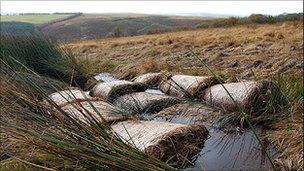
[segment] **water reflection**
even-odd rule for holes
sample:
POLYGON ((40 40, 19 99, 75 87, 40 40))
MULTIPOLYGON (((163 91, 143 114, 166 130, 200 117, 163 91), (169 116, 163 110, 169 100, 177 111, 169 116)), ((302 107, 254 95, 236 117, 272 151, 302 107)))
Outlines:
MULTIPOLYGON (((209 138, 205 142, 204 148, 201 151, 196 157, 194 161, 194 165, 183 170, 189 171, 196 170, 269 170, 271 166, 266 156, 266 150, 273 160, 277 154, 277 153, 273 145, 269 144, 265 141, 262 149, 258 141, 250 130, 240 131, 231 131, 228 133, 220 130, 214 127, 209 123, 204 123, 209 131, 209 138)), ((198 122, 194 118, 176 116, 169 119, 165 119, 160 117, 153 119, 156 120, 169 121, 174 123, 191 124, 198 122)), ((259 136, 263 135, 262 129, 259 128, 255 130, 259 136)))
MULTIPOLYGON (((191 169, 185 169, 188 170, 196 170, 198 169, 215 170, 269 170, 269 163, 266 159, 265 152, 266 150, 260 148, 260 145, 254 136, 252 132, 248 131, 238 134, 226 134, 222 132, 214 129, 210 129, 210 138, 205 142, 205 146, 200 153, 195 163, 195 166, 191 169)), ((271 156, 275 156, 275 149, 270 146, 267 150, 271 156)))

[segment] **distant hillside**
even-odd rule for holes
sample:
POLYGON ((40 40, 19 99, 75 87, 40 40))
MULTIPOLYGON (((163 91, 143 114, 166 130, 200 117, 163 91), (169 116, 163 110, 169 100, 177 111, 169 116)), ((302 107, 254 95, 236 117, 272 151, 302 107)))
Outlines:
POLYGON ((199 17, 166 16, 153 15, 131 14, 84 14, 80 16, 72 19, 71 19, 53 23, 45 26, 40 30, 54 41, 65 41, 80 40, 101 38, 110 37, 130 36, 160 32, 172 30, 185 29, 195 28, 199 24, 206 19, 199 17))
POLYGON ((25 23, 32 23, 41 31, 54 42, 65 42, 81 40, 87 40, 105 38, 132 36, 168 32, 201 28, 212 28, 231 27, 239 25, 273 24, 288 21, 303 21, 303 13, 294 13, 288 14, 286 13, 276 16, 257 14, 253 14, 247 17, 229 17, 224 15, 220 15, 200 13, 176 14, 181 16, 155 15, 124 13, 92 14, 72 13, 57 13, 51 14, 23 14, 12 16, 1 16, 2 21, 22 21, 25 23))
POLYGON ((218 17, 222 18, 225 18, 235 16, 237 15, 226 14, 222 14, 206 13, 178 13, 175 15, 182 16, 196 16, 205 17, 216 18, 220 18, 218 17))

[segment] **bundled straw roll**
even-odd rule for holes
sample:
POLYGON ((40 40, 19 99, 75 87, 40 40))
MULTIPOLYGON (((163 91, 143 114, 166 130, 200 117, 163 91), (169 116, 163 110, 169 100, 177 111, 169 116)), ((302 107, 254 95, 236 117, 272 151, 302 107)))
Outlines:
POLYGON ((220 107, 228 111, 238 111, 238 106, 243 110, 252 114, 256 114, 262 112, 266 105, 268 101, 270 93, 275 91, 279 92, 278 88, 271 82, 267 81, 245 81, 247 82, 228 83, 223 85, 219 84, 213 86, 207 89, 203 94, 203 99, 210 103, 212 105, 220 107), (230 94, 237 104, 236 105, 229 95, 230 94), (228 90, 229 94, 227 92, 223 87, 224 86, 228 90))
POLYGON ((89 79, 88 80, 84 86, 84 89, 82 90, 89 91, 99 82, 93 78, 91 78, 89 79))
POLYGON ((68 113, 73 117, 75 117, 84 122, 90 124, 89 120, 94 121, 94 120, 101 123, 111 123, 125 120, 127 119, 125 116, 121 115, 119 111, 113 106, 106 102, 102 101, 84 101, 82 102, 69 104, 61 108, 64 111, 68 113))
MULTIPOLYGON (((67 103, 71 103, 77 101, 81 101, 90 100, 93 98, 90 95, 83 91, 74 89, 75 90, 69 90, 61 91, 54 93, 53 93, 49 95, 49 99, 51 100, 59 106, 63 106, 67 104, 67 103)), ((47 103, 46 99, 45 102, 46 103, 47 103)))
POLYGON ((211 86, 217 83, 217 81, 214 77, 204 76, 199 76, 179 75, 175 75, 173 76, 167 80, 163 80, 160 84, 160 89, 165 93, 169 95, 171 95, 179 97, 186 97, 191 98, 198 97, 198 95, 202 93, 202 91, 211 86))
POLYGON ((135 92, 137 93, 133 93, 118 97, 115 101, 114 104, 130 113, 155 113, 167 107, 171 106, 180 102, 181 100, 177 98, 165 95, 155 94, 150 93, 146 92, 135 92))
POLYGON ((139 92, 144 91, 148 88, 147 87, 145 84, 139 83, 129 82, 131 81, 118 80, 120 81, 102 82, 98 83, 90 92, 90 95, 94 97, 101 97, 105 99, 106 100, 112 101, 117 97, 127 94, 135 92, 139 92))
POLYGON ((191 125, 177 124, 165 122, 147 121, 125 121, 112 125, 112 129, 127 143, 134 146, 143 151, 163 161, 171 163, 176 163, 181 164, 185 162, 185 159, 190 159, 199 152, 204 143, 207 138, 208 132, 206 128, 202 125, 191 125))
POLYGON ((162 79, 163 79, 164 75, 163 73, 159 72, 157 73, 149 73, 142 75, 139 76, 135 78, 134 82, 142 83, 146 84, 150 86, 154 86, 154 87, 158 86, 162 79))

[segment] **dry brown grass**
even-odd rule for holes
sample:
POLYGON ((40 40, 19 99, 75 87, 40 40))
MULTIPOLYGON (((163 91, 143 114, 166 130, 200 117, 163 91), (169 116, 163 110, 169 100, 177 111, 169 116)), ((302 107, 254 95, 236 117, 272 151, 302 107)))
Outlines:
POLYGON ((303 115, 304 107, 301 99, 292 106, 290 110, 294 114, 293 118, 286 118, 276 124, 275 125, 275 130, 270 135, 270 137, 281 152, 282 152, 278 159, 274 162, 284 170, 300 170, 304 167, 303 160, 303 154, 304 156, 303 149, 303 115))
POLYGON ((27 144, 17 139, 12 137, 8 137, 9 135, 2 134, 0 138, 1 141, 0 150, 1 159, 0 164, 0 170, 3 171, 12 171, 12 170, 16 171, 20 170, 21 171, 38 171, 50 169, 61 170, 59 169, 64 169, 68 170, 74 167, 67 161, 62 158, 37 149, 36 147, 27 144))
MULTIPOLYGON (((176 32, 153 35, 148 35, 110 39, 105 39, 75 42, 66 45, 66 48, 70 49, 78 55, 80 59, 84 59, 115 62, 118 66, 123 65, 123 66, 132 65, 137 71, 135 75, 143 72, 158 71, 165 68, 172 71, 183 72, 195 69, 194 73, 198 74, 204 71, 204 67, 192 56, 187 53, 190 48, 203 58, 207 64, 218 70, 225 70, 225 72, 233 72, 244 77, 252 77, 254 73, 261 75, 266 75, 284 73, 301 72, 303 65, 301 61, 302 57, 303 43, 303 24, 299 22, 292 23, 287 22, 270 25, 246 26, 240 26, 228 28, 215 28, 176 32)), ((129 67, 125 67, 124 71, 128 71, 129 67)), ((114 70, 120 73, 121 70, 114 70)))

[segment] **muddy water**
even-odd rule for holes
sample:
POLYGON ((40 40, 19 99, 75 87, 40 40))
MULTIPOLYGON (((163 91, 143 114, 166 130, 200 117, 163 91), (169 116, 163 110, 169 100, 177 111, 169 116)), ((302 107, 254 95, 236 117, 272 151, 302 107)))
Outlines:
MULTIPOLYGON (((209 131, 209 138, 206 140, 203 148, 198 155, 193 158, 193 165, 188 167, 184 169, 185 171, 208 170, 270 170, 271 166, 266 156, 266 151, 269 155, 273 159, 278 155, 275 148, 270 144, 265 143, 263 146, 266 148, 261 148, 261 145, 259 144, 252 131, 248 130, 242 131, 235 130, 228 133, 222 131, 216 128, 209 123, 199 123, 205 125, 209 131)), ((177 116, 170 118, 170 120, 160 117, 155 118, 150 115, 143 116, 148 120, 166 121, 174 123, 191 124, 197 123, 195 118, 177 116)), ((98 75, 97 80, 105 81, 105 82, 117 80, 111 74, 107 73, 103 73, 98 75)), ((156 89, 148 89, 147 92, 152 93, 159 94, 163 94, 162 92, 156 89)), ((259 136, 263 135, 262 129, 255 129, 259 136)))

